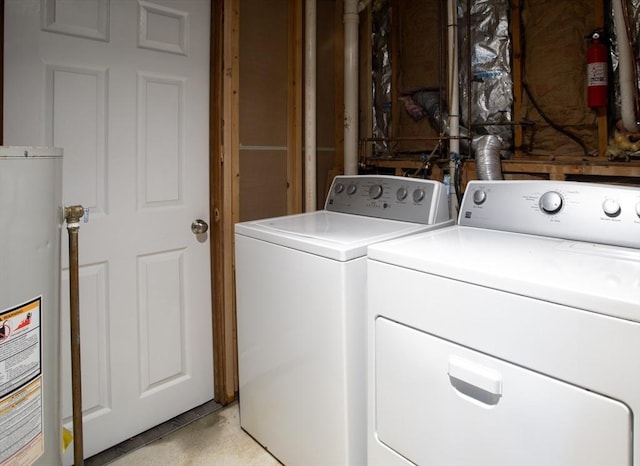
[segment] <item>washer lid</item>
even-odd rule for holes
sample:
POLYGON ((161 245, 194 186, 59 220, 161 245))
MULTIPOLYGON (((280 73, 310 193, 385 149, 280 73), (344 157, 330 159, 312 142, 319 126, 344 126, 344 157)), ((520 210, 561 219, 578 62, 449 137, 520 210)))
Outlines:
MULTIPOLYGON (((460 226, 424 233, 376 245, 369 248, 369 258, 375 260, 495 289, 634 321, 640 322, 640 249, 635 249, 460 226)), ((419 290, 428 295, 428 290, 419 290)))
POLYGON ((326 210, 240 223, 235 225, 236 234, 247 236, 340 261, 345 261, 366 255, 368 245, 418 232, 453 224, 453 220, 433 225, 420 224, 326 211, 326 210))

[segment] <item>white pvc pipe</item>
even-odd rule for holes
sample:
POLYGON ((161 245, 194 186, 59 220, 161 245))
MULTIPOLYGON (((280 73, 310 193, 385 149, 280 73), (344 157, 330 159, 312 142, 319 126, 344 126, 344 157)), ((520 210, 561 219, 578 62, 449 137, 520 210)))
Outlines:
POLYGON ((317 30, 316 20, 317 16, 316 0, 306 0, 305 7, 305 22, 306 26, 305 41, 305 111, 304 116, 305 124, 304 128, 305 132, 304 142, 305 166, 305 212, 311 212, 317 210, 317 184, 316 180, 317 166, 317 133, 316 129, 317 93, 316 80, 317 42, 316 38, 317 30))
POLYGON ((450 178, 450 201, 452 219, 456 217, 458 207, 454 179, 454 175, 456 168, 456 162, 460 154, 459 103, 458 55, 458 37, 457 14, 457 4, 456 0, 448 0, 447 4, 448 60, 448 75, 449 107, 448 111, 449 115, 449 135, 451 139, 449 140, 450 156, 449 168, 450 178))
POLYGON ((344 171, 345 175, 358 175, 358 55, 358 26, 359 22, 358 5, 358 0, 344 0, 344 41, 345 45, 344 54, 344 171))
POLYGON ((621 116, 624 128, 629 132, 636 133, 640 131, 640 124, 635 113, 635 94, 636 84, 633 78, 633 52, 631 48, 631 43, 627 33, 626 22, 622 4, 622 0, 614 0, 613 5, 615 30, 618 43, 619 61, 619 75, 621 102, 621 116))

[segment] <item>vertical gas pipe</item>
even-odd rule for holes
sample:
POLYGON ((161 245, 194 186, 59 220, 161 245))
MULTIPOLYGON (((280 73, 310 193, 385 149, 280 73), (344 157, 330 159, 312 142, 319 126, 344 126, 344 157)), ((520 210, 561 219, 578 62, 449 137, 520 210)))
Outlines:
POLYGON ((317 19, 317 7, 316 0, 306 0, 305 7, 305 22, 306 26, 305 43, 305 143, 304 151, 305 159, 305 212, 315 211, 317 207, 317 184, 316 180, 317 172, 317 131, 316 127, 317 115, 317 19))
POLYGON ((70 324, 71 346, 72 389, 73 421, 74 465, 83 465, 83 427, 82 404, 81 374, 80 339, 79 310, 79 276, 78 253, 78 232, 80 225, 80 220, 84 214, 84 210, 82 206, 77 205, 65 208, 65 217, 69 239, 69 265, 70 287, 70 324))
POLYGON ((449 103, 449 163, 450 185, 450 202, 451 218, 457 218, 458 207, 457 194, 454 180, 456 175, 460 158, 460 136, 459 121, 460 117, 459 102, 458 54, 458 34, 457 11, 457 4, 456 0, 448 0, 447 5, 447 9, 448 53, 448 81, 449 103))
POLYGON ((344 7, 344 65, 344 174, 349 175, 358 175, 358 64, 359 56, 358 51, 359 5, 358 0, 344 0, 344 7))

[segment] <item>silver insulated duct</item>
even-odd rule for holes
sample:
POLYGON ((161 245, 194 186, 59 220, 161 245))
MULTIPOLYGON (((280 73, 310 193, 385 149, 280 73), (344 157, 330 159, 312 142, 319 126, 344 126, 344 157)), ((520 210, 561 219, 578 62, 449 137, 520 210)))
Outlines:
POLYGON ((509 28, 509 0, 475 0, 469 5, 463 0, 459 4, 461 46, 460 51, 461 108, 464 124, 475 133, 498 135, 507 146, 511 146, 513 137, 511 124, 512 120, 513 88, 510 51, 511 43, 509 28), (468 29, 462 26, 468 23, 468 29))
POLYGON ((473 138, 472 146, 475 151, 476 171, 479 180, 500 180, 504 179, 501 169, 501 164, 500 153, 502 144, 499 137, 494 135, 484 135, 473 138))

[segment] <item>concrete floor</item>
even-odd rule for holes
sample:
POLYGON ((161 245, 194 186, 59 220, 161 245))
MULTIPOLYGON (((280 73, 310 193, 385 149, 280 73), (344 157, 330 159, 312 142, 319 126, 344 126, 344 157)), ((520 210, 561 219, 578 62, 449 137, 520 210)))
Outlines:
POLYGON ((227 466, 277 466, 281 464, 240 428, 238 403, 236 402, 198 419, 161 438, 107 463, 114 466, 206 466, 222 465, 227 466))

